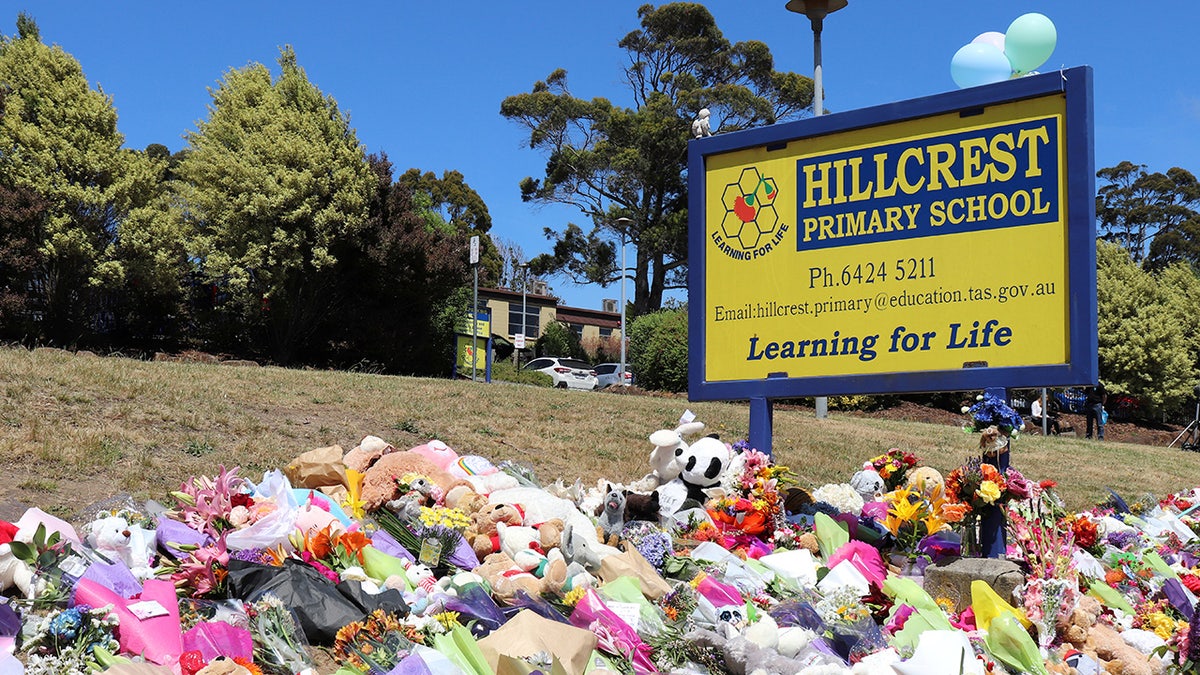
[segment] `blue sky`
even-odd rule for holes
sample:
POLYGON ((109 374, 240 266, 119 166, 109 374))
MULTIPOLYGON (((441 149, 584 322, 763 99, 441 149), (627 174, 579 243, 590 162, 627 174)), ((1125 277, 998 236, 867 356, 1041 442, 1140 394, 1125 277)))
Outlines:
MULTIPOLYGON (((397 169, 459 170, 486 201, 493 219, 492 235, 517 243, 530 256, 549 250, 542 228, 559 228, 572 221, 591 229, 578 213, 562 207, 537 207, 521 202, 517 182, 526 175, 540 177, 545 159, 528 149, 520 128, 498 115, 502 98, 525 91, 556 68, 567 68, 571 92, 582 97, 604 96, 619 104, 630 104, 620 76, 625 54, 615 44, 637 25, 638 2, 619 0, 600 2, 529 0, 511 3, 467 2, 256 2, 217 0, 195 3, 130 0, 118 3, 27 0, 23 6, 7 2, 0 31, 14 35, 16 14, 24 8, 38 21, 44 42, 60 45, 79 60, 88 79, 113 97, 128 148, 161 143, 176 151, 185 146, 183 135, 207 115, 208 91, 227 70, 258 62, 274 66, 280 45, 291 44, 311 80, 349 113, 359 138, 370 152, 386 152, 397 169)), ((1200 79, 1196 28, 1200 25, 1200 2, 1192 0, 1119 1, 850 0, 849 6, 826 19, 823 41, 825 107, 843 111, 954 90, 948 67, 956 50, 984 31, 1003 31, 1020 14, 1037 11, 1049 16, 1058 30, 1057 49, 1040 71, 1090 64, 1095 70, 1096 168, 1129 160, 1160 172, 1174 166, 1200 172, 1200 79)), ((785 0, 722 0, 706 3, 728 40, 762 40, 773 50, 777 68, 812 75, 812 35, 807 18, 784 10, 785 0)), ((567 304, 598 309, 602 298, 619 298, 619 287, 577 286, 557 276, 549 284, 567 304)))

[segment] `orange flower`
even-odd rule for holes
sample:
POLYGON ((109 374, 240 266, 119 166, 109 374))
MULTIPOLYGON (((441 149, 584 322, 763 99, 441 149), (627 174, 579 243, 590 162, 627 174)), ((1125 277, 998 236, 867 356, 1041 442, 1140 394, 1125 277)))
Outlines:
POLYGON ((957 523, 962 521, 963 519, 971 510, 969 505, 962 503, 945 503, 942 507, 942 519, 948 523, 957 523))
POLYGON ((362 549, 371 543, 369 538, 361 531, 354 532, 344 532, 336 537, 337 545, 343 548, 345 552, 355 557, 361 565, 364 562, 362 549))
POLYGON ((304 548, 312 554, 316 559, 325 559, 331 554, 334 544, 332 530, 331 532, 332 525, 327 525, 326 527, 313 533, 304 535, 304 548))
POLYGON ((263 671, 249 659, 239 656, 233 657, 233 661, 245 668, 253 675, 263 675, 263 671))
POLYGON ((1123 581, 1124 581, 1128 578, 1123 571, 1116 568, 1106 570, 1105 577, 1105 582, 1110 586, 1115 586, 1123 581))

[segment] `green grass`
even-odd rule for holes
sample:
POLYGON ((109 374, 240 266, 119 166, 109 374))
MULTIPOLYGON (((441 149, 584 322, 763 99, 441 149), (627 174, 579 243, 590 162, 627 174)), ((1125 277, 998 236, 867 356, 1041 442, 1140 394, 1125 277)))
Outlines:
MULTIPOLYGON (((402 449, 438 438, 462 453, 517 461, 531 466, 543 482, 580 477, 589 486, 604 478, 627 483, 644 475, 651 447, 647 437, 658 428, 673 428, 686 408, 727 441, 747 436, 748 407, 745 403, 691 402, 682 397, 626 395, 618 392, 581 392, 502 382, 490 383, 278 368, 238 368, 198 363, 153 363, 121 358, 80 358, 62 351, 0 348, 0 474, 0 503, 9 498, 59 514, 77 515, 89 504, 122 492, 160 500, 191 474, 214 475, 219 465, 243 467, 244 476, 284 465, 309 449, 337 444, 348 450, 367 434, 378 435, 402 449)), ((977 439, 956 426, 887 420, 833 412, 827 420, 816 420, 810 411, 780 406, 773 415, 775 460, 790 467, 805 487, 847 481, 866 459, 894 447, 906 449, 945 474, 973 453, 977 439)), ((1054 479, 1071 506, 1084 507, 1104 499, 1110 486, 1128 499, 1200 486, 1200 454, 1155 447, 1059 437, 1023 436, 1013 447, 1012 463, 1032 479, 1054 479)))

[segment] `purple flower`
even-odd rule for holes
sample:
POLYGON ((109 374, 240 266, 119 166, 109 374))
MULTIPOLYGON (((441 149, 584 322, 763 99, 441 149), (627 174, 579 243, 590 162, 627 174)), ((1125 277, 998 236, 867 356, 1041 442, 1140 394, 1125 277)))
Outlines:
POLYGON ((1120 530, 1108 534, 1107 539, 1107 543, 1119 549, 1124 550, 1137 543, 1138 538, 1135 532, 1127 530, 1120 530))
MULTIPOLYGON (((1187 634, 1188 642, 1186 655, 1188 660, 1194 663, 1200 660, 1200 621, 1192 621, 1189 625, 1187 634)), ((1195 613, 1200 613, 1200 602, 1198 602, 1195 608, 1195 613)))

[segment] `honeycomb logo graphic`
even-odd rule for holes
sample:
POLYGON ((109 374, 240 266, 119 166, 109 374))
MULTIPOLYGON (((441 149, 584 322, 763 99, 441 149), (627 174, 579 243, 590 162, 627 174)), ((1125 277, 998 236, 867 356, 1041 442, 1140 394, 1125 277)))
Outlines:
POLYGON ((713 233, 713 239, 724 253, 735 259, 746 260, 763 255, 773 249, 788 228, 785 224, 781 224, 774 205, 778 190, 774 178, 762 175, 756 167, 748 167, 743 169, 737 182, 726 185, 722 194, 722 204, 725 210, 718 231, 713 233))

